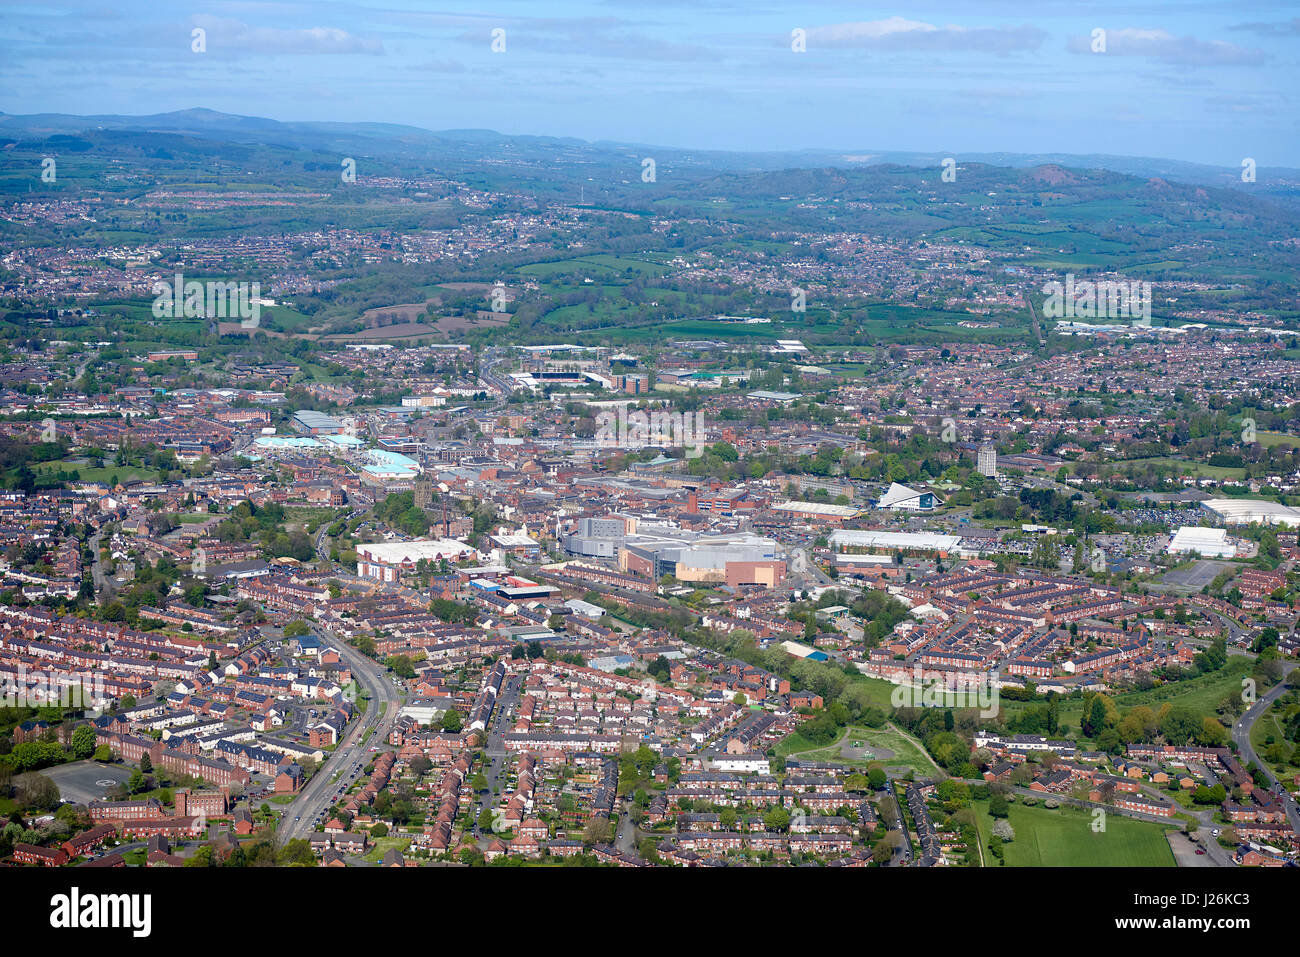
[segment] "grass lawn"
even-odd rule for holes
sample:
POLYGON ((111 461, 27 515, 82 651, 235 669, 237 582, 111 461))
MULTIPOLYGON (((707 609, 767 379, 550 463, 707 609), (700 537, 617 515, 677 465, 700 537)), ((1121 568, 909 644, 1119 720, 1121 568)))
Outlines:
POLYGON ((404 854, 411 844, 412 839, 408 837, 390 835, 375 840, 371 848, 362 858, 368 862, 378 864, 388 850, 395 847, 404 854))
MULTIPOLYGON (((1152 866, 1173 867, 1175 861, 1164 832, 1165 826, 1135 820, 1113 813, 1107 814, 1105 832, 1093 832, 1091 812, 1068 808, 1052 810, 1012 803, 1008 819, 1015 832, 1015 840, 1005 846, 1006 865, 1026 867, 1057 866, 1110 866, 1133 867, 1152 866)), ((992 833, 993 819, 988 813, 988 801, 978 801, 974 803, 981 844, 986 847, 992 833)), ((985 862, 998 867, 989 854, 985 851, 985 862)))
MULTIPOLYGON (((1203 715, 1216 716, 1216 707, 1225 696, 1242 687, 1241 679, 1253 669, 1253 661, 1242 656, 1229 656, 1224 668, 1214 673, 1170 683, 1144 691, 1116 694, 1112 698, 1122 714, 1136 706, 1145 705, 1158 712, 1162 704, 1184 705, 1203 715)), ((1083 703, 1081 699, 1068 699, 1061 702, 1060 723, 1068 726, 1071 734, 1077 734, 1082 720, 1083 703)), ((1001 701, 1002 707, 1013 710, 1025 707, 1025 703, 1013 701, 1001 701)))
POLYGON ((1123 460, 1117 460, 1106 464, 1117 469, 1122 469, 1128 465, 1143 465, 1148 463, 1158 465, 1173 466, 1181 470, 1186 474, 1221 480, 1242 480, 1245 476, 1245 469, 1238 467, 1217 466, 1168 456, 1123 460))
POLYGON ((1251 730, 1251 742, 1261 763, 1268 766, 1269 770, 1280 780, 1289 781, 1296 773, 1297 762, 1300 758, 1300 746, 1294 746, 1294 750, 1286 746, 1292 743, 1287 739, 1284 723, 1288 706, 1279 701, 1272 704, 1256 722, 1251 730), (1267 760, 1266 754, 1270 749, 1270 739, 1274 742, 1283 742, 1284 757, 1289 756, 1291 760, 1280 763, 1267 760))
POLYGON ((1260 443, 1266 447, 1283 446, 1300 447, 1300 437, 1284 433, 1264 431, 1258 431, 1257 438, 1260 443))
POLYGON ((212 519, 221 517, 221 516, 204 512, 200 513, 170 513, 171 518, 179 524, 200 524, 212 519))
POLYGON ((820 746, 808 741, 796 731, 778 743, 776 750, 780 757, 796 756, 801 760, 834 762, 864 770, 877 761, 887 767, 904 766, 912 768, 919 775, 933 775, 936 769, 919 747, 893 728, 880 730, 849 726, 837 742, 828 746, 820 746), (847 744, 851 749, 859 744, 872 752, 876 757, 859 759, 845 756, 840 749, 847 744), (893 753, 891 757, 880 756, 883 748, 893 753))
POLYGON ((121 481, 137 478, 147 482, 158 482, 164 474, 158 470, 142 468, 135 466, 107 466, 95 468, 83 462, 79 464, 65 459, 35 464, 32 470, 39 475, 56 475, 61 471, 68 473, 78 471, 80 481, 111 483, 114 477, 121 481))

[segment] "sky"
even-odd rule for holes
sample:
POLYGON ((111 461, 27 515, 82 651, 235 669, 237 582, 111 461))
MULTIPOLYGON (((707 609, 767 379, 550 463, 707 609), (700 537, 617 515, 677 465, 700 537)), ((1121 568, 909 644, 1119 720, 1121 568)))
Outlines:
POLYGON ((480 129, 697 149, 890 151, 1090 153, 1161 157, 1236 167, 1249 155, 1261 166, 1300 166, 1300 113, 1295 104, 1300 53, 1300 2, 1176 0, 1064 3, 1053 0, 908 0, 904 3, 630 0, 449 1, 249 2, 0 0, 0 111, 9 113, 146 114, 198 107, 281 120, 381 121, 438 129, 480 129))

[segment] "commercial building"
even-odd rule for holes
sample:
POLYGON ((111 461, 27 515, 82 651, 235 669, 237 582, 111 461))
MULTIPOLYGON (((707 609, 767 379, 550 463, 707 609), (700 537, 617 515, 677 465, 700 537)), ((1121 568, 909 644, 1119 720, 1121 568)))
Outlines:
POLYGON ((627 538, 618 553, 620 568, 625 571, 649 576, 656 579, 666 574, 684 582, 703 582, 724 583, 730 586, 759 585, 770 588, 780 587, 786 576, 786 561, 777 555, 778 545, 774 540, 746 534, 723 536, 693 536, 684 532, 680 536, 646 537, 636 536, 627 538))
POLYGON ((1256 524, 1300 526, 1300 510, 1269 501, 1246 499, 1215 498, 1206 500, 1201 503, 1202 508, 1218 519, 1228 524, 1256 524))
POLYGON ((472 558, 477 559, 480 555, 474 547, 453 539, 440 539, 402 542, 362 544, 357 547, 357 575, 390 582, 397 581, 402 574, 415 572, 418 563, 422 560, 435 564, 444 559, 450 563, 472 558))
POLYGON ((336 434, 343 431, 343 426, 341 422, 333 417, 315 410, 306 409, 296 412, 291 422, 292 428, 301 433, 309 435, 323 435, 336 434))
POLYGON ((937 495, 930 491, 919 491, 897 483, 892 483, 876 504, 876 508, 896 510, 933 510, 940 502, 937 495))
POLYGON ((794 518, 810 521, 839 524, 860 514, 862 510, 851 506, 844 506, 827 503, 803 501, 787 501, 771 505, 773 511, 794 518))
POLYGON ((925 532, 916 533, 867 530, 841 530, 834 530, 829 537, 829 544, 836 549, 861 549, 892 554, 896 552, 918 552, 933 553, 942 556, 958 551, 961 540, 959 536, 925 532))
POLYGON ((1227 539, 1226 529, 1189 526, 1183 526, 1176 531, 1167 547, 1167 552, 1172 555, 1181 554, 1196 554, 1208 558, 1233 558, 1236 553, 1235 545, 1227 539))

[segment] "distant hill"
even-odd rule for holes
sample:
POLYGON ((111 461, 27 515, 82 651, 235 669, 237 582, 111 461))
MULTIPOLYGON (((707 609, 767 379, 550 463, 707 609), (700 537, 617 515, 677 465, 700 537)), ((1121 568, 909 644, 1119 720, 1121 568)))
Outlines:
MULTIPOLYGON (((399 124, 338 122, 287 122, 198 108, 144 116, 47 114, 20 115, 0 113, 0 139, 19 140, 102 131, 162 132, 248 143, 271 143, 299 149, 344 150, 394 158, 416 154, 443 153, 452 159, 482 158, 484 147, 520 159, 565 156, 577 162, 604 163, 615 157, 653 155, 661 165, 668 164, 683 172, 763 171, 838 168, 843 169, 893 165, 936 169, 950 155, 961 164, 973 163, 1014 168, 1055 167, 1088 170, 1106 170, 1138 177, 1243 189, 1240 168, 1215 167, 1163 158, 1118 156, 1109 154, 1021 153, 969 153, 871 150, 866 149, 741 152, 683 149, 656 145, 582 140, 576 138, 502 134, 491 130, 469 129, 434 131, 399 124)), ((1300 168, 1259 167, 1253 190, 1300 197, 1300 168)))

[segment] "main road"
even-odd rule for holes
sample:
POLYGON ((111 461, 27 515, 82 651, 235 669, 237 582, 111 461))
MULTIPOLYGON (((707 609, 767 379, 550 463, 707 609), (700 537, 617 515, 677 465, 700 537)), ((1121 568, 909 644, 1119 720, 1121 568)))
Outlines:
POLYGON ((1293 662, 1283 662, 1283 679, 1262 695, 1242 716, 1232 727, 1232 737, 1237 746, 1240 759, 1245 763, 1253 762, 1261 769, 1282 801, 1290 824, 1294 831, 1300 832, 1300 817, 1295 800, 1284 786, 1280 786, 1267 764, 1259 760, 1251 741, 1251 732, 1254 725, 1273 702, 1290 689, 1288 682, 1289 675, 1298 666, 1293 662))
POLYGON ((336 803, 340 796, 359 776, 366 763, 367 741, 385 742, 396 719, 402 695, 381 664, 367 657, 337 636, 327 635, 332 645, 351 668, 354 681, 370 693, 370 702, 363 717, 348 730, 338 748, 317 771, 282 817, 278 835, 280 842, 306 837, 314 830, 317 818, 336 803))

